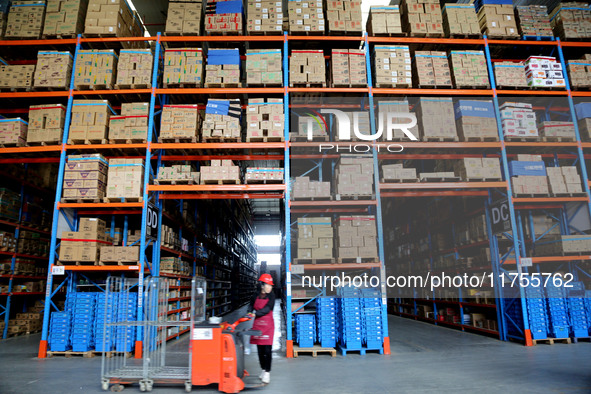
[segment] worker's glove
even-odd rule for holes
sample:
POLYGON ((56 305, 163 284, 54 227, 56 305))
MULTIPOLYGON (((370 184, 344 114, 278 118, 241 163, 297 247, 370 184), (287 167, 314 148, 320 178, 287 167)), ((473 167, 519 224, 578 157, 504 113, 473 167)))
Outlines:
POLYGON ((251 312, 247 314, 246 317, 250 318, 254 318, 256 316, 254 312, 251 312))

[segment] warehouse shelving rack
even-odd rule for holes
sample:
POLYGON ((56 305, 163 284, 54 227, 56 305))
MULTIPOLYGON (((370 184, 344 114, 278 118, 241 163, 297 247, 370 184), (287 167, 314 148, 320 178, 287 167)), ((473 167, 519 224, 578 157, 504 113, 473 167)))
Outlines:
MULTIPOLYGON (((0 47, 15 46, 32 48, 74 46, 76 54, 82 44, 118 46, 121 41, 156 42, 157 51, 165 42, 274 42, 283 44, 284 88, 221 88, 161 89, 154 83, 152 89, 92 91, 74 91, 72 85, 69 91, 33 92, 10 92, 0 93, 0 98, 7 99, 32 98, 68 98, 68 121, 73 97, 122 95, 129 94, 150 95, 152 130, 156 95, 192 94, 205 95, 227 94, 232 95, 283 94, 286 122, 286 142, 278 145, 249 143, 227 144, 169 144, 149 143, 133 145, 135 149, 145 150, 146 163, 150 161, 152 150, 181 149, 260 149, 283 148, 285 185, 265 187, 258 185, 215 186, 149 185, 145 180, 144 195, 157 192, 160 199, 235 199, 270 198, 285 199, 285 241, 286 257, 283 267, 287 273, 287 283, 286 309, 290 312, 291 300, 289 294, 290 276, 290 198, 288 184, 290 176, 289 166, 290 148, 297 143, 288 143, 289 107, 290 93, 318 93, 322 94, 343 93, 367 94, 371 103, 374 97, 404 96, 409 95, 483 96, 493 98, 498 112, 498 95, 543 96, 568 97, 571 114, 574 118, 573 98, 591 97, 589 92, 572 92, 569 88, 564 91, 518 91, 496 90, 493 80, 492 89, 480 90, 458 89, 422 89, 374 88, 370 85, 366 88, 288 88, 288 71, 289 41, 317 41, 319 37, 293 36, 284 36, 188 37, 167 37, 81 38, 62 40, 36 40, 0 41, 0 47)), ((564 66, 563 47, 591 47, 590 43, 551 41, 509 41, 481 39, 452 39, 367 37, 336 37, 322 36, 323 41, 364 41, 369 65, 369 45, 392 43, 414 45, 463 45, 484 47, 489 68, 489 75, 494 78, 488 45, 541 45, 556 46, 564 66)), ((488 194, 488 189, 499 185, 480 185, 481 190, 474 190, 476 185, 453 183, 444 185, 406 184, 395 191, 392 185, 380 185, 377 193, 386 198, 424 196, 442 196, 481 195, 488 194)), ((122 214, 137 213, 140 208, 145 222, 146 203, 115 203, 95 205, 72 203, 60 203, 58 198, 54 212, 54 228, 60 208, 86 209, 85 213, 107 214, 114 213, 122 214)), ((500 148, 507 180, 507 159, 506 148, 511 144, 501 141, 497 143, 409 143, 408 148, 439 149, 469 149, 500 148)), ((74 148, 64 143, 60 146, 50 146, 0 149, 0 155, 24 154, 35 157, 42 156, 46 158, 59 152, 60 174, 63 170, 66 152, 74 148)), ((511 184, 506 184, 511 208, 512 229, 516 229, 515 203, 551 203, 556 199, 511 199, 511 184)), ((590 148, 582 143, 577 129, 577 152, 582 164, 584 159, 583 148, 590 148)), ((129 267, 94 267, 93 271, 129 271, 129 267)), ((375 152, 378 142, 374 147, 374 159, 377 177, 378 160, 383 158, 375 152)), ((144 264, 143 259, 135 270, 141 277, 144 273, 144 264)), ((111 145, 104 149, 130 149, 129 145, 111 145)), ((85 267, 71 266, 66 269, 72 272, 86 271, 85 267)), ((586 202, 589 207, 589 198, 573 198, 568 201, 586 202)), ((378 229, 381 246, 383 243, 383 234, 381 224, 378 229)), ((291 348, 291 333, 288 329, 288 356, 291 348)), ((144 235, 142 239, 142 254, 147 243, 144 235)), ((51 255, 55 255, 55 238, 54 234, 51 255)), ((249 160, 248 156, 231 158, 235 160, 249 160)), ((42 343, 40 355, 44 356, 46 345, 42 343)), ((383 270, 383 250, 380 246, 381 266, 383 270)), ((157 261, 153 261, 152 271, 157 271, 157 261)), ((588 179, 584 165, 582 169, 584 179, 588 179)), ((589 185, 585 181, 585 190, 589 197, 589 185)), ((286 313, 288 323, 291 323, 291 313, 286 313)), ((44 336, 46 337, 47 317, 46 313, 44 336)), ((517 236, 514 249, 519 250, 517 236)), ((51 291, 48 279, 48 296, 51 291)), ((372 76, 368 66, 368 78, 372 76)), ((515 258, 519 262, 519 252, 515 258)), ((531 146, 544 146, 540 143, 531 146)), ((158 72, 155 66, 154 75, 158 72)))

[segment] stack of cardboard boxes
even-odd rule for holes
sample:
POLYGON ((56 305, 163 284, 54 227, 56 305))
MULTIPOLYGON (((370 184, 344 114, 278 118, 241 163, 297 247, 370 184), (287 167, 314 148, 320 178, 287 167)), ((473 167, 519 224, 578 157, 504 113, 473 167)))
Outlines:
POLYGON ((591 54, 585 54, 582 59, 578 60, 568 60, 569 81, 572 87, 585 88, 591 87, 591 54))
POLYGON ((378 259, 378 252, 376 239, 377 235, 375 216, 371 215, 363 216, 342 216, 337 219, 337 226, 336 230, 337 240, 337 255, 339 263, 344 263, 343 259, 356 259, 358 263, 363 259, 378 259))
POLYGON ((240 55, 238 49, 210 49, 208 52, 205 81, 205 87, 241 87, 240 76, 240 55))
POLYGON ((200 181, 200 173, 193 170, 192 165, 173 165, 170 167, 160 167, 158 171, 158 175, 157 182, 164 181, 178 181, 189 181, 186 183, 191 183, 191 181, 199 185, 200 181))
POLYGON ((547 167, 546 170, 548 177, 548 181, 550 188, 550 194, 556 195, 578 193, 583 193, 581 179, 576 166, 567 166, 563 167, 547 167))
POLYGON ((547 141, 575 141, 575 130, 573 122, 557 121, 542 121, 539 125, 539 132, 542 137, 547 141))
POLYGON ((121 265, 138 264, 139 260, 139 246, 103 246, 100 250, 100 261, 101 265, 105 265, 105 263, 118 263, 121 265))
POLYGON ((452 66, 455 84, 456 88, 471 87, 490 88, 487 65, 483 51, 451 51, 452 66))
POLYGON ((337 32, 356 33, 360 34, 363 30, 362 24, 361 1, 343 0, 334 1, 330 0, 327 3, 327 13, 328 31, 331 33, 337 32))
POLYGON ((334 258, 334 237, 332 225, 330 217, 307 217, 305 218, 298 218, 297 253, 297 258, 306 260, 309 259, 330 259, 334 258))
POLYGON ((460 4, 456 3, 452 4, 448 3, 443 8, 444 23, 443 25, 446 36, 450 37, 481 36, 481 31, 476 12, 473 4, 460 4))
POLYGON ((587 235, 575 234, 577 235, 557 235, 546 237, 536 243, 535 256, 563 256, 566 254, 588 254, 591 250, 591 236, 587 235))
POLYGON ((197 142, 200 119, 197 104, 188 104, 184 105, 164 105, 161 118, 160 139, 166 140, 171 139, 189 139, 193 142, 197 142))
POLYGON ((534 155, 518 154, 517 157, 518 160, 509 162, 509 171, 512 181, 513 192, 515 195, 530 194, 542 194, 547 195, 549 192, 546 168, 545 164, 542 160, 541 155, 534 155))
POLYGON ((408 46, 375 46, 374 51, 374 63, 376 83, 376 87, 412 87, 412 71, 410 51, 408 46))
POLYGON ((292 130, 293 129, 297 131, 289 134, 292 141, 296 139, 300 140, 311 136, 310 140, 315 138, 328 141, 328 136, 327 129, 319 124, 313 117, 309 116, 305 116, 294 114, 291 117, 293 124, 292 130))
POLYGON ((283 30, 283 21, 284 19, 283 6, 282 2, 271 0, 249 0, 247 7, 247 13, 248 17, 247 22, 247 32, 250 34, 265 34, 269 33, 274 34, 281 34, 283 30))
POLYGON ((116 83, 118 88, 151 88, 153 56, 151 49, 139 49, 129 50, 123 49, 120 51, 117 69, 117 76, 116 83))
POLYGON ((200 31, 202 11, 202 4, 200 0, 198 1, 170 1, 168 7, 168 13, 166 23, 165 32, 169 35, 200 35, 201 29, 200 31))
POLYGON ((27 122, 20 118, 12 118, 7 119, 0 119, 0 144, 10 146, 24 146, 27 136, 27 130, 28 126, 27 122))
POLYGON ((47 0, 47 5, 44 23, 43 33, 43 37, 58 37, 62 38, 73 37, 78 34, 82 33, 88 6, 88 0, 47 0))
POLYGON ((401 182, 416 181, 417 177, 416 168, 404 168, 402 164, 392 164, 388 165, 382 165, 382 182, 401 182))
POLYGON ((240 167, 234 165, 232 160, 211 160, 211 166, 200 166, 201 176, 201 184, 240 184, 240 167))
POLYGON ((243 28, 243 15, 244 11, 242 1, 232 0, 207 0, 205 12, 205 32, 208 34, 242 34, 243 28))
POLYGON ((247 86, 281 86, 283 81, 281 50, 277 49, 259 50, 252 50, 248 49, 246 55, 246 68, 247 86))
POLYGON ((70 52, 44 51, 39 51, 35 70, 34 81, 34 86, 41 88, 58 88, 69 89, 70 83, 73 60, 73 58, 70 52))
POLYGON ((203 53, 201 48, 179 48, 177 49, 166 49, 165 53, 163 79, 163 85, 165 88, 171 85, 187 84, 198 87, 202 87, 203 71, 203 53))
POLYGON ((591 9, 588 3, 584 2, 560 2, 553 10, 550 16, 552 27, 555 35, 560 37, 563 40, 568 39, 591 38, 591 9))
POLYGON ((455 163, 454 173, 461 177, 464 181, 480 181, 501 180, 502 178, 499 159, 495 158, 465 158, 455 163))
POLYGON ((283 183, 284 177, 284 168, 272 168, 252 167, 246 169, 245 178, 245 184, 268 183, 283 183))
POLYGON ((29 90, 33 85, 34 79, 35 65, 0 65, 0 89, 8 89, 29 90))
POLYGON ((417 87, 452 87, 451 74, 446 52, 432 51, 415 51, 414 64, 416 71, 417 87))
POLYGON ((413 36, 424 36, 428 34, 431 37, 443 37, 444 33, 443 28, 443 20, 439 1, 435 0, 402 0, 403 30, 413 36))
POLYGON ((109 122, 109 140, 118 141, 147 141, 148 131, 149 103, 140 102, 138 103, 122 103, 121 108, 121 116, 111 116, 109 122))
POLYGON ((392 5, 390 6, 370 7, 369 16, 367 20, 367 30, 370 36, 383 35, 402 35, 401 15, 399 5, 392 5))
POLYGON ((553 235, 561 235, 560 227, 557 223, 555 219, 549 217, 544 214, 533 214, 528 221, 528 225, 524 226, 525 234, 526 238, 531 238, 534 236, 538 237, 544 234, 553 235), (533 227, 533 235, 531 229, 533 227))
POLYGON ((580 135, 582 140, 587 141, 591 140, 591 103, 580 103, 575 105, 575 107, 577 118, 580 135))
POLYGON ((483 4, 478 11, 478 16, 481 29, 481 32, 491 38, 504 38, 519 37, 513 6, 512 4, 483 4))
POLYGON ((101 200, 105 197, 107 178, 108 161, 100 154, 85 154, 81 155, 68 155, 64 174, 63 193, 63 198, 67 200, 101 200))
MULTIPOLYGON (((9 319, 8 334, 17 334, 22 333, 29 334, 37 332, 42 329, 42 325, 43 313, 16 313, 16 319, 9 319)), ((45 292, 45 286, 43 280, 39 282, 24 282, 28 292, 45 292)))
POLYGON ((285 127, 284 118, 284 107, 282 99, 274 99, 270 98, 265 100, 264 98, 257 99, 250 98, 246 110, 247 117, 246 142, 279 142, 284 140, 284 131, 285 127))
POLYGON ((59 256, 59 262, 63 264, 67 262, 90 263, 98 264, 101 247, 112 245, 112 239, 105 234, 105 221, 95 218, 81 218, 78 232, 70 232, 66 231, 62 232, 61 237, 59 256))
MULTIPOLYGON (((385 123, 389 117, 392 123, 401 124, 409 124, 414 119, 416 119, 415 114, 411 115, 409 104, 406 100, 395 101, 383 100, 378 101, 378 112, 380 121, 385 123), (409 117, 401 117, 391 116, 394 114, 409 114, 409 117)), ((399 129, 394 129, 392 136, 387 135, 387 131, 382 137, 388 141, 398 141, 409 140, 409 136, 399 129)), ((407 130, 418 140, 420 136, 418 123, 414 126, 407 130)))
POLYGON ((164 273, 174 274, 181 275, 190 275, 190 268, 188 262, 183 261, 180 257, 161 257, 160 262, 160 271, 164 273))
POLYGON ((332 49, 331 63, 332 79, 332 85, 335 87, 349 87, 366 86, 367 84, 365 50, 349 49, 344 50, 336 49, 332 49))
POLYGON ((455 114, 458 127, 458 133, 461 141, 498 141, 498 131, 495 112, 492 101, 468 100, 459 100, 455 105, 455 114))
POLYGON ((144 35, 142 26, 139 22, 137 15, 132 11, 126 0, 89 0, 88 9, 86 16, 84 33, 88 34, 107 35, 113 35, 117 37, 142 36, 144 35))
POLYGON ((517 16, 519 20, 519 31, 522 36, 530 36, 553 37, 553 33, 549 17, 547 11, 547 7, 543 5, 531 5, 529 6, 517 6, 517 16))
POLYGON ((458 139, 455 121, 453 98, 427 98, 421 97, 419 100, 418 116, 420 124, 419 130, 420 130, 422 141, 437 140, 457 141, 458 139))
POLYGON ((72 108, 71 124, 69 131, 68 143, 72 143, 90 141, 101 141, 107 138, 107 131, 110 117, 112 110, 107 100, 74 100, 72 108))
POLYGON ((526 78, 529 87, 535 87, 565 88, 566 86, 564 75, 564 71, 560 62, 554 57, 550 57, 530 56, 525 63, 526 78))
POLYGON ((294 34, 305 33, 322 34, 326 31, 323 7, 323 0, 288 0, 289 33, 294 34))
POLYGON ((501 61, 503 62, 496 62, 494 65, 495 79, 497 87, 518 88, 528 87, 525 70, 525 66, 523 62, 501 61))
POLYGON ((144 159, 109 159, 108 176, 107 190, 105 199, 108 203, 108 199, 141 199, 143 191, 144 159))
POLYGON ((34 105, 29 107, 29 126, 27 136, 27 143, 34 144, 46 143, 49 144, 58 144, 62 141, 62 136, 65 120, 66 107, 61 104, 48 104, 46 105, 34 105))
POLYGON ((241 127, 240 123, 241 113, 241 109, 240 100, 236 99, 230 100, 215 100, 209 99, 206 107, 204 120, 202 126, 202 141, 207 142, 212 140, 219 141, 228 141, 239 142, 241 138, 241 127))
POLYGON ((12 1, 11 6, 9 10, 5 34, 5 38, 21 38, 36 39, 40 38, 42 31, 46 5, 45 1, 36 1, 12 1))
POLYGON ((115 81, 115 72, 117 68, 117 64, 118 58, 114 50, 79 50, 76 60, 76 65, 74 81, 74 85, 76 89, 82 90, 90 86, 103 85, 107 88, 112 87, 115 81))
POLYGON ((506 102, 500 107, 501 113, 501 117, 503 132, 505 137, 531 137, 538 138, 538 131, 536 123, 536 114, 532 109, 532 105, 528 103, 506 102))
POLYGON ((289 66, 290 82, 290 86, 299 85, 321 84, 324 88, 326 85, 326 70, 323 50, 292 50, 289 66))
POLYGON ((364 196, 371 196, 374 191, 374 184, 373 180, 374 168, 373 158, 361 155, 342 155, 336 168, 335 185, 335 189, 337 196, 337 200, 343 197, 364 196))
POLYGON ((311 181, 309 177, 306 176, 302 177, 296 177, 293 183, 292 194, 293 199, 313 199, 318 198, 323 199, 330 198, 331 194, 331 188, 330 182, 311 181))

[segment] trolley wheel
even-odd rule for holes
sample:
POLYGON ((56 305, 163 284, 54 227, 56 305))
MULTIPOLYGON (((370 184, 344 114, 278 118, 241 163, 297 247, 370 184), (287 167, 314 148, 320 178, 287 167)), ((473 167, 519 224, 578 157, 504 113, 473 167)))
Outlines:
POLYGON ((146 385, 144 381, 139 381, 139 388, 141 392, 145 392, 146 390, 146 385))
POLYGON ((146 391, 149 392, 151 392, 153 387, 153 380, 146 380, 145 383, 146 387, 146 391))
POLYGON ((192 383, 190 382, 185 382, 185 392, 190 393, 192 390, 192 383))
POLYGON ((125 386, 124 386, 120 384, 116 384, 116 385, 111 386, 111 392, 120 392, 124 390, 125 386))
POLYGON ((108 391, 109 389, 109 380, 107 380, 103 379, 101 382, 101 386, 103 391, 108 391))

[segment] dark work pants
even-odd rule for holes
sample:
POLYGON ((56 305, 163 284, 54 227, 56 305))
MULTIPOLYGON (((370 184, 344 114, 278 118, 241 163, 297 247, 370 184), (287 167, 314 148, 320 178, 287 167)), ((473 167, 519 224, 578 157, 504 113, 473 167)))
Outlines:
POLYGON ((257 345, 258 355, 261 368, 265 371, 269 372, 271 371, 272 351, 272 345, 257 345))

